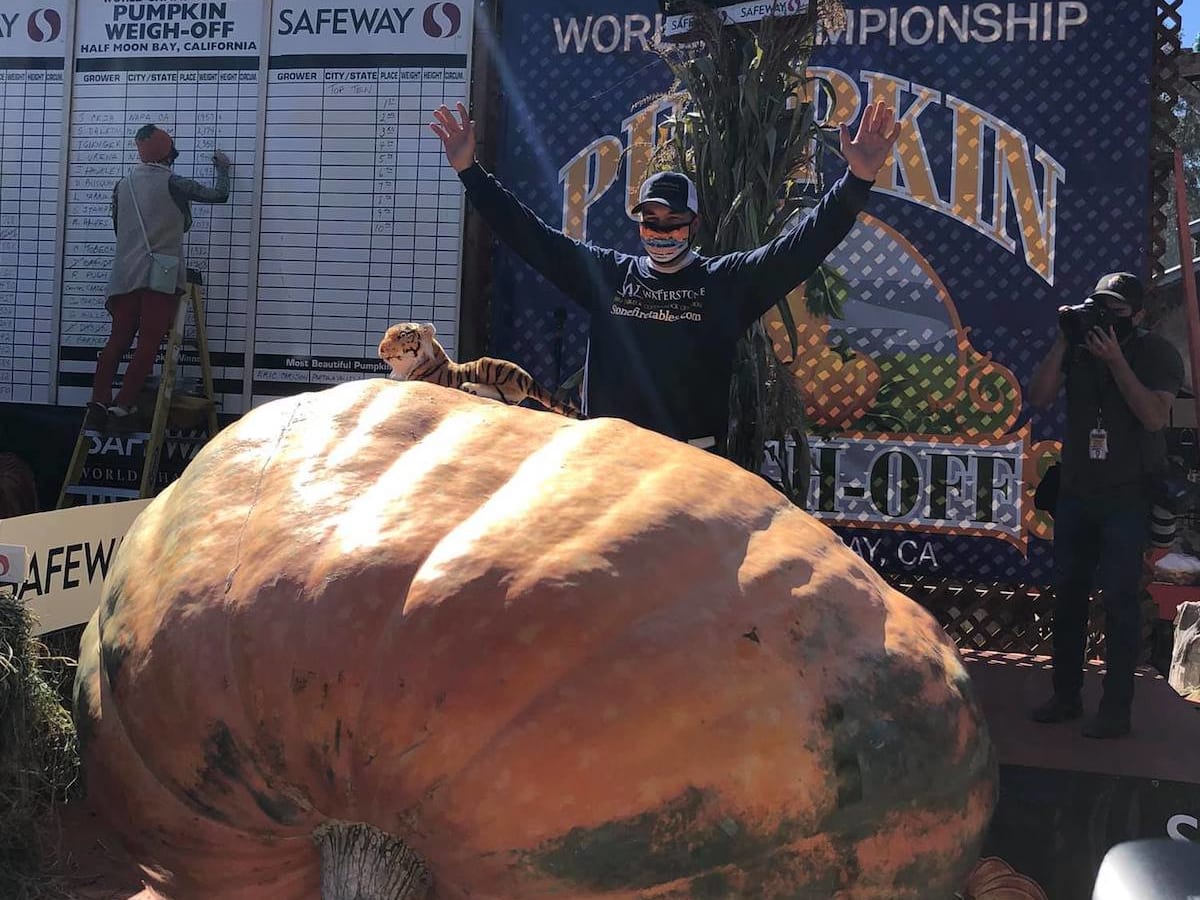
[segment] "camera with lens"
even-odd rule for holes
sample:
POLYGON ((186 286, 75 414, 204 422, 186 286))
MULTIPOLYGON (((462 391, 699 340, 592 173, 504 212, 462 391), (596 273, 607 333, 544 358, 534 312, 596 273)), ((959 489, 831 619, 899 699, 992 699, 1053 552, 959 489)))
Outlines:
POLYGON ((1105 331, 1111 326, 1116 326, 1119 317, 1112 313, 1104 301, 1092 297, 1077 305, 1062 307, 1059 311, 1059 326, 1070 345, 1075 346, 1083 345, 1089 332, 1095 327, 1105 331))

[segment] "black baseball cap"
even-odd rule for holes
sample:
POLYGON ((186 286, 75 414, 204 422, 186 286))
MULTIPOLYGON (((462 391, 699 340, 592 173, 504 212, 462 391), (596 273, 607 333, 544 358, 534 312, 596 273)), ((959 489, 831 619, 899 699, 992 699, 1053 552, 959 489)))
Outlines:
POLYGON ((1090 296, 1095 297, 1107 297, 1128 305, 1135 310, 1141 310, 1144 305, 1144 289, 1141 281, 1136 275, 1126 272, 1118 272, 1105 275, 1098 282, 1090 296))
POLYGON ((633 213, 640 213, 644 205, 650 202, 657 202, 665 205, 673 212, 679 213, 688 212, 699 215, 697 192, 693 182, 684 174, 677 172, 662 172, 650 176, 643 183, 640 190, 638 203, 633 209, 633 213))

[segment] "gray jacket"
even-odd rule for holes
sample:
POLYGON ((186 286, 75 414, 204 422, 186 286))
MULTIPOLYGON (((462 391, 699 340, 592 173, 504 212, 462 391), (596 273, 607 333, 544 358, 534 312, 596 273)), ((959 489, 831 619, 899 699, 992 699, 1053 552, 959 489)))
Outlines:
POLYGON ((177 294, 182 294, 185 289, 186 264, 183 258, 183 236, 192 224, 190 202, 222 203, 227 201, 229 193, 229 169, 218 167, 215 187, 209 187, 174 174, 166 165, 140 163, 114 186, 112 202, 112 215, 116 244, 107 293, 111 297, 147 287, 151 252, 180 257, 177 294), (137 202, 151 249, 147 248, 133 203, 132 191, 136 191, 137 202))

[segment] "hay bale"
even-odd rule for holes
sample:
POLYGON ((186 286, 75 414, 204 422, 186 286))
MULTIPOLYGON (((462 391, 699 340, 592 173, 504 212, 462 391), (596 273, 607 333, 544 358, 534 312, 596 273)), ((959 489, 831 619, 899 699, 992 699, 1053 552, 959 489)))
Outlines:
POLYGON ((42 840, 43 828, 48 824, 54 803, 63 799, 77 778, 78 758, 74 725, 55 688, 59 681, 70 677, 70 661, 48 657, 43 646, 32 638, 33 619, 24 604, 16 600, 9 589, 0 594, 0 896, 6 900, 30 900, 62 896, 51 873, 54 855, 42 840))

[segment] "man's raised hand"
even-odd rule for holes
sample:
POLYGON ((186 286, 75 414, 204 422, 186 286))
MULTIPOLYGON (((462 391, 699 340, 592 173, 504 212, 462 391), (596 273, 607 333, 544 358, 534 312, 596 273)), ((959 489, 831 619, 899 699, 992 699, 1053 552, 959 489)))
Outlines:
POLYGON ((462 172, 474 164, 476 148, 475 123, 470 119, 463 103, 459 102, 457 106, 458 118, 444 104, 434 111, 435 121, 428 126, 441 141, 448 161, 456 171, 462 172))
POLYGON ((864 111, 855 136, 851 139, 848 126, 843 124, 840 130, 841 151, 852 173, 861 179, 873 181, 890 153, 901 129, 900 123, 894 121, 894 110, 885 104, 883 100, 879 100, 864 111))

